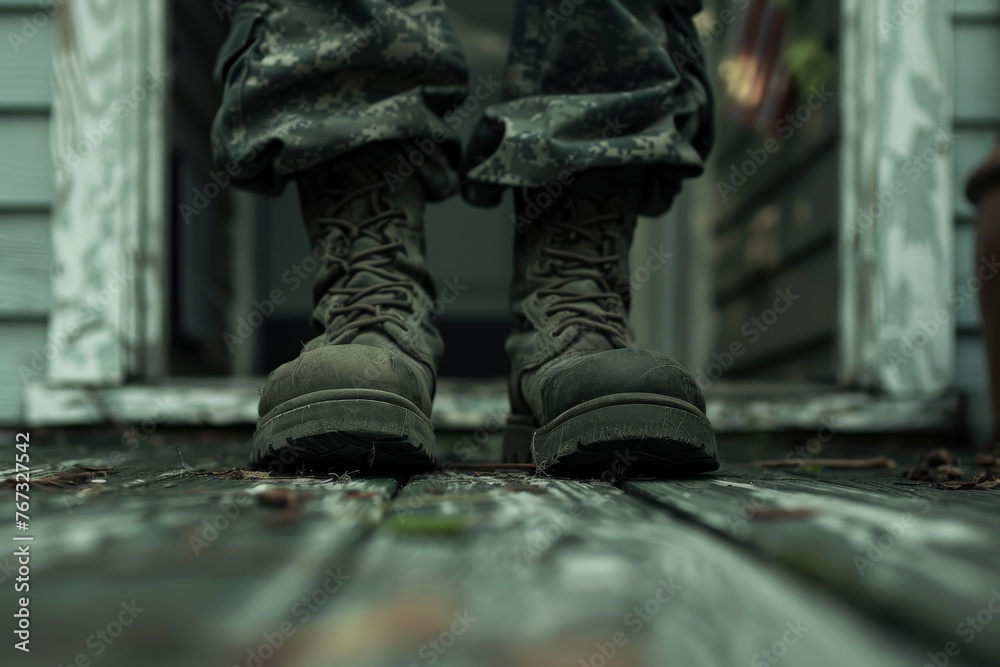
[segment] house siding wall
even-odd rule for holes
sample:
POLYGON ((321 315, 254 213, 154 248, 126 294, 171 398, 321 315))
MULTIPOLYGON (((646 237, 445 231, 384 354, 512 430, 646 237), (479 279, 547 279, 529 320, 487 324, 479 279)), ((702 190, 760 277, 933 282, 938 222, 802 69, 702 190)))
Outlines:
MULTIPOLYGON (((952 19, 955 31, 955 109, 954 130, 958 137, 954 156, 956 182, 954 208, 956 241, 955 245, 956 289, 963 300, 968 293, 968 285, 980 263, 974 254, 975 232, 975 211, 964 195, 964 185, 970 173, 991 150, 1000 136, 1000 0, 955 0, 952 19)), ((975 438, 986 437, 991 427, 988 378, 979 307, 974 298, 965 300, 956 317, 957 352, 956 367, 956 385, 968 398, 968 422, 975 438)))
POLYGON ((51 301, 51 270, 50 213, 53 196, 51 170, 49 123, 52 100, 51 80, 53 41, 53 21, 36 2, 0 0, 0 145, 3 149, 0 153, 0 424, 22 423, 25 382, 40 378, 44 371, 46 324, 51 301))
MULTIPOLYGON (((839 210, 839 102, 835 70, 830 76, 825 90, 833 95, 810 111, 810 117, 799 129, 775 122, 805 101, 795 98, 791 107, 775 115, 764 132, 743 127, 728 107, 726 94, 718 89, 717 143, 706 179, 710 179, 714 226, 714 353, 707 366, 714 381, 720 365, 725 367, 722 380, 762 379, 832 383, 836 375, 835 333, 837 326, 837 234, 839 210), (753 323, 769 312, 780 293, 789 294, 796 299, 787 311, 765 325, 753 323), (753 155, 761 155, 767 141, 770 147, 763 165, 744 167, 753 155), (734 348, 742 351, 736 357, 730 353, 734 348), (746 178, 742 183, 734 168, 746 178), (735 192, 719 185, 735 186, 735 192)), ((812 36, 836 53, 839 33, 839 2, 813 1, 801 3, 786 29, 793 37, 812 36)), ((710 66, 718 68, 735 55, 740 31, 736 22, 709 50, 710 66)), ((731 8, 729 2, 706 3, 706 7, 731 8)))

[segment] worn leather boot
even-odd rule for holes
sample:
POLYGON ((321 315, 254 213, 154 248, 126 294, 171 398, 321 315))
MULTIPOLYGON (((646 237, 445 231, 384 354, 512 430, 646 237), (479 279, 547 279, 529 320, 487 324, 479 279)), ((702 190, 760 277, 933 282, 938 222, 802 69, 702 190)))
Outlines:
POLYGON ((356 160, 309 170, 298 179, 301 204, 319 267, 315 281, 313 321, 321 334, 307 343, 298 358, 272 371, 260 396, 258 422, 251 453, 251 466, 290 474, 304 469, 325 471, 418 470, 434 466, 435 436, 429 419, 435 385, 436 366, 444 347, 431 320, 433 284, 426 270, 422 219, 423 197, 416 177, 390 188, 376 159, 356 160))
POLYGON ((553 197, 550 190, 523 190, 514 195, 518 229, 515 245, 515 273, 512 285, 512 310, 516 323, 506 345, 513 364, 510 385, 511 416, 504 438, 505 459, 515 462, 534 461, 538 468, 562 475, 599 476, 604 479, 640 476, 688 474, 714 470, 718 467, 715 435, 706 416, 704 396, 690 374, 679 363, 661 353, 634 347, 628 322, 629 292, 628 254, 637 215, 638 192, 627 170, 615 173, 588 172, 553 197))

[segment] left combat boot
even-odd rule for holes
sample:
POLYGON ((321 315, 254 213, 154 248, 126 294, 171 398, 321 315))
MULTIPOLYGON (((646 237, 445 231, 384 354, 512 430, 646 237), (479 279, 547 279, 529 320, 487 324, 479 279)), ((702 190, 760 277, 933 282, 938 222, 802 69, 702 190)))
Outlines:
POLYGON ((511 297, 515 326, 505 345, 513 363, 509 388, 512 414, 504 438, 504 460, 516 462, 534 461, 539 469, 563 475, 599 476, 613 479, 643 475, 678 475, 711 471, 718 468, 715 435, 705 413, 704 395, 689 373, 679 363, 659 352, 632 347, 633 335, 627 319, 630 293, 628 254, 637 217, 637 193, 622 169, 613 174, 586 173, 554 199, 544 190, 521 190, 514 197, 518 226, 511 297))

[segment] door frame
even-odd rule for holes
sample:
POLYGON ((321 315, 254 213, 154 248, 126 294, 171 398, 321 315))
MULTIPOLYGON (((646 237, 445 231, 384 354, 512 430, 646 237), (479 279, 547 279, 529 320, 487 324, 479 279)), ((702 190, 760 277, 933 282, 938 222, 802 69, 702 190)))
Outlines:
POLYGON ((168 266, 167 158, 170 73, 167 69, 168 0, 106 0, 69 2, 56 14, 53 68, 53 108, 51 125, 55 193, 53 211, 53 303, 49 323, 48 383, 105 386, 162 376, 166 365, 166 292, 168 266))
MULTIPOLYGON (((942 395, 953 386, 955 337, 952 328, 916 347, 902 371, 891 362, 901 336, 947 306, 947 291, 953 280, 952 154, 944 151, 917 187, 906 190, 863 234, 857 234, 856 210, 898 179, 905 163, 898 156, 919 150, 933 127, 947 127, 952 117, 950 2, 929 3, 895 29, 880 35, 880 22, 891 19, 891 0, 842 0, 842 113, 839 307, 839 386, 824 387, 825 396, 785 389, 770 396, 759 387, 727 387, 711 401, 713 412, 735 415, 752 402, 756 411, 746 419, 731 419, 727 430, 804 428, 838 409, 836 390, 849 397, 855 420, 844 430, 910 430, 929 427, 928 414, 940 425, 953 426, 959 408, 956 397, 942 395), (922 69, 922 83, 942 92, 914 107, 914 87, 892 88, 886 84, 915 63, 938 65, 922 69), (907 258, 914 256, 934 269, 918 272, 907 258), (901 297, 923 295, 915 305, 901 297)), ((221 421, 252 422, 255 378, 236 378, 230 383, 166 382, 169 259, 168 166, 170 86, 168 82, 152 88, 72 170, 57 171, 53 237, 55 271, 49 339, 56 353, 48 367, 48 382, 28 387, 27 419, 41 424, 94 422, 118 415, 137 420, 158 408, 154 396, 176 401, 167 423, 202 423, 206 418, 205 390, 218 398, 221 421), (80 325, 80 303, 95 302, 92 320, 80 325)), ((115 101, 142 86, 150 68, 164 68, 168 62, 169 0, 69 2, 57 19, 52 130, 55 146, 74 146, 91 136, 115 101)), ((640 300, 661 310, 643 325, 649 345, 683 348, 689 364, 710 352, 707 314, 689 317, 700 306, 711 308, 711 292, 707 287, 694 296, 672 291, 708 281, 708 227, 697 224, 684 233, 671 233, 662 220, 645 227, 643 243, 663 243, 681 259, 670 271, 670 284, 646 291, 640 300), (671 331, 677 322, 687 322, 684 332, 671 331)), ((697 202, 685 193, 680 209, 697 217, 697 202)), ((674 225, 688 216, 674 211, 674 225)))
POLYGON ((950 138, 954 112, 952 1, 930 2, 908 15, 893 0, 842 0, 841 77, 841 111, 842 115, 839 304, 839 378, 841 385, 900 395, 939 395, 954 387, 956 340, 954 313, 947 299, 954 283, 954 144, 936 141, 941 133, 950 138))

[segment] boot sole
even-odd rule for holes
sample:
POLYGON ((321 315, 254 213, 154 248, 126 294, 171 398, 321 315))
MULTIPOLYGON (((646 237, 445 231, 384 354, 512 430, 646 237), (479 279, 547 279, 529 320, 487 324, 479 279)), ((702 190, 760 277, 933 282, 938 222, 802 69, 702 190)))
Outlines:
POLYGON ((412 403, 391 393, 372 390, 351 390, 355 397, 343 397, 344 389, 311 393, 279 405, 261 419, 254 434, 249 467, 278 474, 295 474, 301 472, 396 472, 415 473, 435 468, 436 440, 431 422, 412 403))
POLYGON ((591 400, 569 410, 533 432, 527 449, 525 433, 531 428, 523 418, 512 418, 505 433, 505 458, 514 462, 522 461, 530 455, 539 470, 566 477, 597 477, 608 481, 632 477, 682 476, 714 471, 719 467, 715 434, 706 416, 695 406, 679 399, 652 394, 615 394, 591 400))

